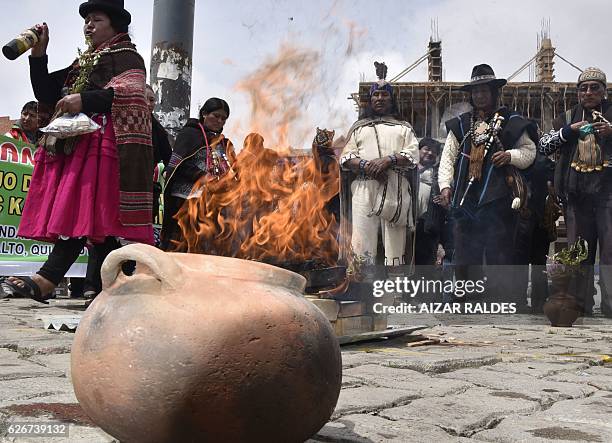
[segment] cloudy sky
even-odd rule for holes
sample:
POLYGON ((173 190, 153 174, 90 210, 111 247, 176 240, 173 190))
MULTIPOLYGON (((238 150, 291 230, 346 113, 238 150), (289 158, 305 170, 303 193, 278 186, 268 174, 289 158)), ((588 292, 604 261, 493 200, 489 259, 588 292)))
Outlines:
MULTIPOLYGON (((289 101, 296 105, 288 129, 291 144, 302 144, 305 128, 326 127, 344 133, 356 117, 354 104, 346 98, 356 90, 360 79, 375 80, 373 60, 386 61, 391 78, 424 54, 431 32, 431 21, 436 18, 443 47, 444 78, 449 81, 467 81, 473 65, 485 62, 491 64, 499 77, 507 77, 535 54, 537 39, 543 19, 550 20, 550 35, 558 53, 580 67, 596 65, 612 76, 612 59, 610 55, 612 2, 608 0, 592 0, 587 4, 565 0, 474 1, 470 0, 335 0, 312 0, 308 2, 293 0, 228 0, 224 1, 196 0, 192 97, 192 116, 207 97, 216 96, 228 99, 232 112, 225 131, 232 140, 241 140, 252 124, 252 97, 262 98, 258 87, 268 91, 267 106, 287 109, 289 101), (292 57, 291 63, 281 64, 289 78, 266 74, 267 70, 292 57)), ((3 14, 1 40, 8 41, 26 27, 46 20, 50 28, 51 40, 49 48, 50 69, 66 67, 76 56, 77 47, 84 47, 81 18, 78 13, 79 0, 21 0, 18 7, 13 0, 0 0, 1 5, 10 5, 10 14, 3 14)), ((28 76, 27 57, 9 61, 0 57, 0 76, 3 98, 0 102, 0 114, 17 117, 22 104, 33 98, 28 76)), ((150 58, 152 16, 154 0, 125 0, 126 7, 132 14, 131 34, 147 64, 150 58)), ((557 59, 556 76, 557 81, 576 81, 578 71, 557 59)), ((427 77, 425 63, 404 77, 403 81, 424 81, 427 77)), ((267 124, 275 126, 282 117, 273 116, 267 124)), ((530 80, 526 70, 517 80, 530 80)))

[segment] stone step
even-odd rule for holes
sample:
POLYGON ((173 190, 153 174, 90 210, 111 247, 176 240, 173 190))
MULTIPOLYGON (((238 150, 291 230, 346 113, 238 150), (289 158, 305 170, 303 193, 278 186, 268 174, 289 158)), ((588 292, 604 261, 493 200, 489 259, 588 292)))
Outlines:
POLYGON ((365 332, 369 332, 373 330, 373 320, 372 316, 366 315, 361 316, 338 318, 336 321, 332 323, 336 336, 344 336, 353 335, 365 332))
POLYGON ((366 314, 366 305, 364 302, 356 301, 339 301, 339 310, 338 317, 342 318, 360 316, 366 314))
MULTIPOLYGON (((337 336, 343 336, 352 335, 375 331, 383 331, 387 329, 387 314, 375 314, 370 312, 372 304, 354 300, 348 301, 340 301, 329 299, 322 299, 311 296, 306 296, 321 311, 333 326, 337 336)), ((394 299, 393 295, 387 295, 374 300, 378 303, 382 303, 385 305, 393 305, 394 299)))

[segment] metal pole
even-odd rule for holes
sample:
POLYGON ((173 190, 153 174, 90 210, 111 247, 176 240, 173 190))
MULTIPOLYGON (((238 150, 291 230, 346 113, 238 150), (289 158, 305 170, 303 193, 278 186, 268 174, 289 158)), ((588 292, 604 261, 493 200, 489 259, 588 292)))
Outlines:
POLYGON ((190 115, 191 81, 194 20, 195 0, 155 0, 154 5, 151 58, 151 85, 156 95, 157 103, 154 113, 162 125, 175 137, 190 115))

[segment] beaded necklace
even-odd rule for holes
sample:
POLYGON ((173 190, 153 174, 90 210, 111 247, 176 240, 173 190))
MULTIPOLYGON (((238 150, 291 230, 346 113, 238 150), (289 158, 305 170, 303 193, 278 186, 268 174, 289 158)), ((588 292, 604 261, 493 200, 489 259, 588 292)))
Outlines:
POLYGON ((471 121, 469 134, 471 134, 471 145, 469 157, 469 177, 473 178, 473 180, 478 181, 482 178, 482 171, 485 157, 487 153, 486 144, 494 130, 492 121, 488 123, 484 120, 476 117, 475 112, 473 112, 471 116, 471 121))
POLYGON ((475 117, 475 113, 472 113, 471 117, 470 130, 468 134, 470 134, 472 138, 472 143, 477 146, 485 143, 489 137, 491 132, 493 129, 490 123, 485 120, 475 117))
POLYGON ((205 141, 206 155, 206 168, 208 173, 212 173, 218 180, 229 171, 233 171, 231 165, 225 153, 224 152, 218 153, 214 148, 210 146, 205 129, 201 123, 198 123, 202 132, 205 141))

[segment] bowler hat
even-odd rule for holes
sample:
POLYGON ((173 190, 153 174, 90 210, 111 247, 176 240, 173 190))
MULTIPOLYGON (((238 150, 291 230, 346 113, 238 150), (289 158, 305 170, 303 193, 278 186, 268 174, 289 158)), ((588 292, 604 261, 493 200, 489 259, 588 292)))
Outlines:
POLYGON ((131 16, 129 12, 124 9, 124 0, 89 0, 79 6, 79 14, 84 18, 93 11, 101 11, 106 13, 110 16, 117 17, 122 24, 128 26, 131 22, 131 16))
POLYGON ((493 70, 489 65, 485 64, 481 64, 473 67, 471 77, 471 82, 461 87, 460 89, 468 92, 475 86, 483 84, 491 84, 495 87, 500 88, 506 84, 508 80, 502 79, 497 79, 493 70))

